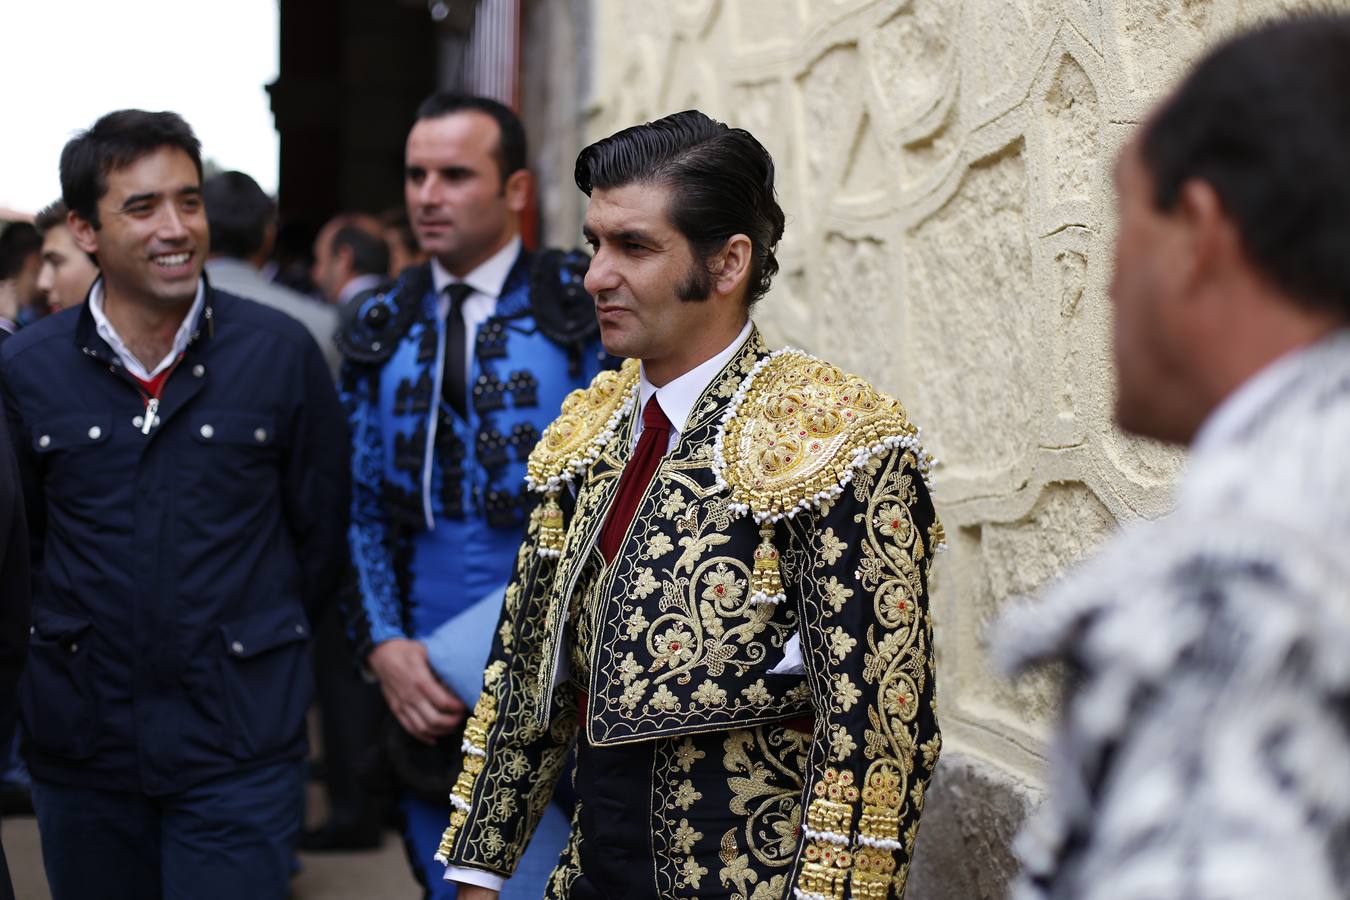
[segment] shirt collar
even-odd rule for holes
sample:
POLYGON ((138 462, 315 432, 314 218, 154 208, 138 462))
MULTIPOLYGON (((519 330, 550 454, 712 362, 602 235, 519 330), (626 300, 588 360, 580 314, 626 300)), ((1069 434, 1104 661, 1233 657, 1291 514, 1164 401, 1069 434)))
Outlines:
POLYGON ((457 278, 447 271, 440 262, 433 257, 431 261, 431 269, 433 285, 439 296, 449 284, 460 282, 466 283, 476 292, 486 295, 495 301, 500 295, 513 266, 520 253, 522 242, 518 235, 511 238, 505 246, 462 278, 457 278))
POLYGON ((737 337, 721 352, 658 389, 648 380, 643 367, 639 382, 639 398, 642 410, 653 395, 657 395, 662 410, 671 423, 674 432, 679 433, 683 431, 692 408, 709 384, 739 350, 749 336, 754 325, 748 319, 737 337))
POLYGON ((336 305, 342 306, 358 294, 370 289, 378 287, 382 280, 378 274, 368 273, 355 276, 342 288, 336 300, 336 305))
POLYGON ((148 370, 129 350, 103 310, 104 286, 101 276, 92 286, 87 302, 99 336, 109 345, 125 368, 133 375, 143 381, 149 381, 166 369, 186 350, 196 323, 205 304, 205 279, 199 279, 196 294, 192 304, 177 331, 170 351, 152 370, 148 370))

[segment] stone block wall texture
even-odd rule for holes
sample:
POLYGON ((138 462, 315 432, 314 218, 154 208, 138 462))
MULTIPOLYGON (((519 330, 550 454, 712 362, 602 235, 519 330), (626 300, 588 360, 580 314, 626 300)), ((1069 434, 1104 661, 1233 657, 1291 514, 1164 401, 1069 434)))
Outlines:
MULTIPOLYGON (((939 654, 939 708, 946 746, 923 826, 909 896, 915 900, 1000 898, 1013 869, 1008 841, 1039 794, 1045 735, 1052 724, 1057 685, 1051 677, 1010 684, 989 670, 982 642, 989 622, 1009 599, 1033 591, 1099 545, 1118 525, 1165 511, 1181 455, 1125 436, 1111 426, 1110 300, 1114 156, 1146 112, 1203 50, 1234 30, 1316 4, 1257 0, 593 0, 586 49, 591 62, 581 107, 589 140, 691 106, 755 133, 774 155, 788 227, 778 255, 783 270, 755 316, 776 343, 793 343, 875 381, 903 401, 939 459, 937 499, 952 547, 936 572, 934 598, 939 654)), ((573 191, 570 157, 540 176, 546 191, 573 191)), ((577 222, 550 220, 548 237, 575 244, 577 222)))

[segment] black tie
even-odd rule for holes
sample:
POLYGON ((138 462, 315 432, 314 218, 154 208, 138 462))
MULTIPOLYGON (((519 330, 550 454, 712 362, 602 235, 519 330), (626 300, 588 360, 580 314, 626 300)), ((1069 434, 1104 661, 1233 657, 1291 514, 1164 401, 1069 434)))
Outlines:
POLYGON ((463 302, 475 290, 467 284, 460 282, 450 284, 444 289, 450 302, 447 320, 445 365, 443 375, 442 396, 461 417, 467 420, 467 389, 466 328, 463 315, 463 302))

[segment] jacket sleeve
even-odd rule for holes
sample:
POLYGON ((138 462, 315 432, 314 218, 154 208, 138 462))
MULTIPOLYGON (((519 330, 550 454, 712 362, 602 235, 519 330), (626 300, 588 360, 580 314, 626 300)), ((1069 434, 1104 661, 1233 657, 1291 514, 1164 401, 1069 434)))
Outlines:
POLYGON ((17 684, 27 653, 31 617, 28 533, 20 477, 4 420, 0 420, 0 492, 0 515, 6 515, 0 522, 0 708, 12 710, 16 699, 17 684))
POLYGON ((284 483, 285 516, 296 544, 296 550, 303 574, 303 601, 311 621, 316 621, 323 607, 333 600, 346 567, 345 518, 350 485, 347 467, 347 436, 341 408, 319 348, 312 340, 306 342, 301 368, 299 401, 293 409, 284 483))
POLYGON ((820 514, 789 520, 785 575, 800 599, 800 631, 804 665, 818 719, 803 793, 804 820, 794 875, 798 899, 887 898, 902 896, 928 782, 941 747, 934 702, 934 662, 926 580, 934 551, 944 541, 929 495, 911 452, 897 450, 871 460, 820 514))
POLYGON ((547 727, 536 724, 536 676, 545 654, 545 627, 549 590, 558 561, 538 553, 540 506, 529 522, 504 599, 501 615, 484 675, 483 690, 465 729, 463 768, 451 793, 452 813, 435 859, 446 865, 485 870, 510 877, 553 794, 578 728, 575 692, 565 683, 555 688, 552 721, 547 727))
POLYGON ((378 404, 379 374, 376 368, 346 361, 340 378, 341 400, 346 412, 351 439, 350 472, 351 483, 350 518, 347 533, 351 564, 341 597, 349 633, 354 643, 357 659, 362 661, 374 647, 385 640, 408 637, 403 624, 390 535, 391 527, 384 498, 384 451, 378 404))
POLYGON ((30 579, 41 571, 46 523, 46 509, 41 479, 28 428, 25 424, 20 400, 19 375, 15 361, 6 354, 0 353, 0 391, 2 395, 8 435, 8 442, 12 448, 17 470, 18 485, 22 492, 22 501, 25 511, 30 579))

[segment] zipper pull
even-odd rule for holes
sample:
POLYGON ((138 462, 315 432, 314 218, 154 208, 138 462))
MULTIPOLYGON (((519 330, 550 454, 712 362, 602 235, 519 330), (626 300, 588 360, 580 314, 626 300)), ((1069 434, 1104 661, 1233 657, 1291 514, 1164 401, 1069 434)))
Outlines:
POLYGON ((143 435, 149 435, 155 421, 156 415, 160 402, 158 398, 152 397, 147 400, 147 402, 142 429, 143 435))

